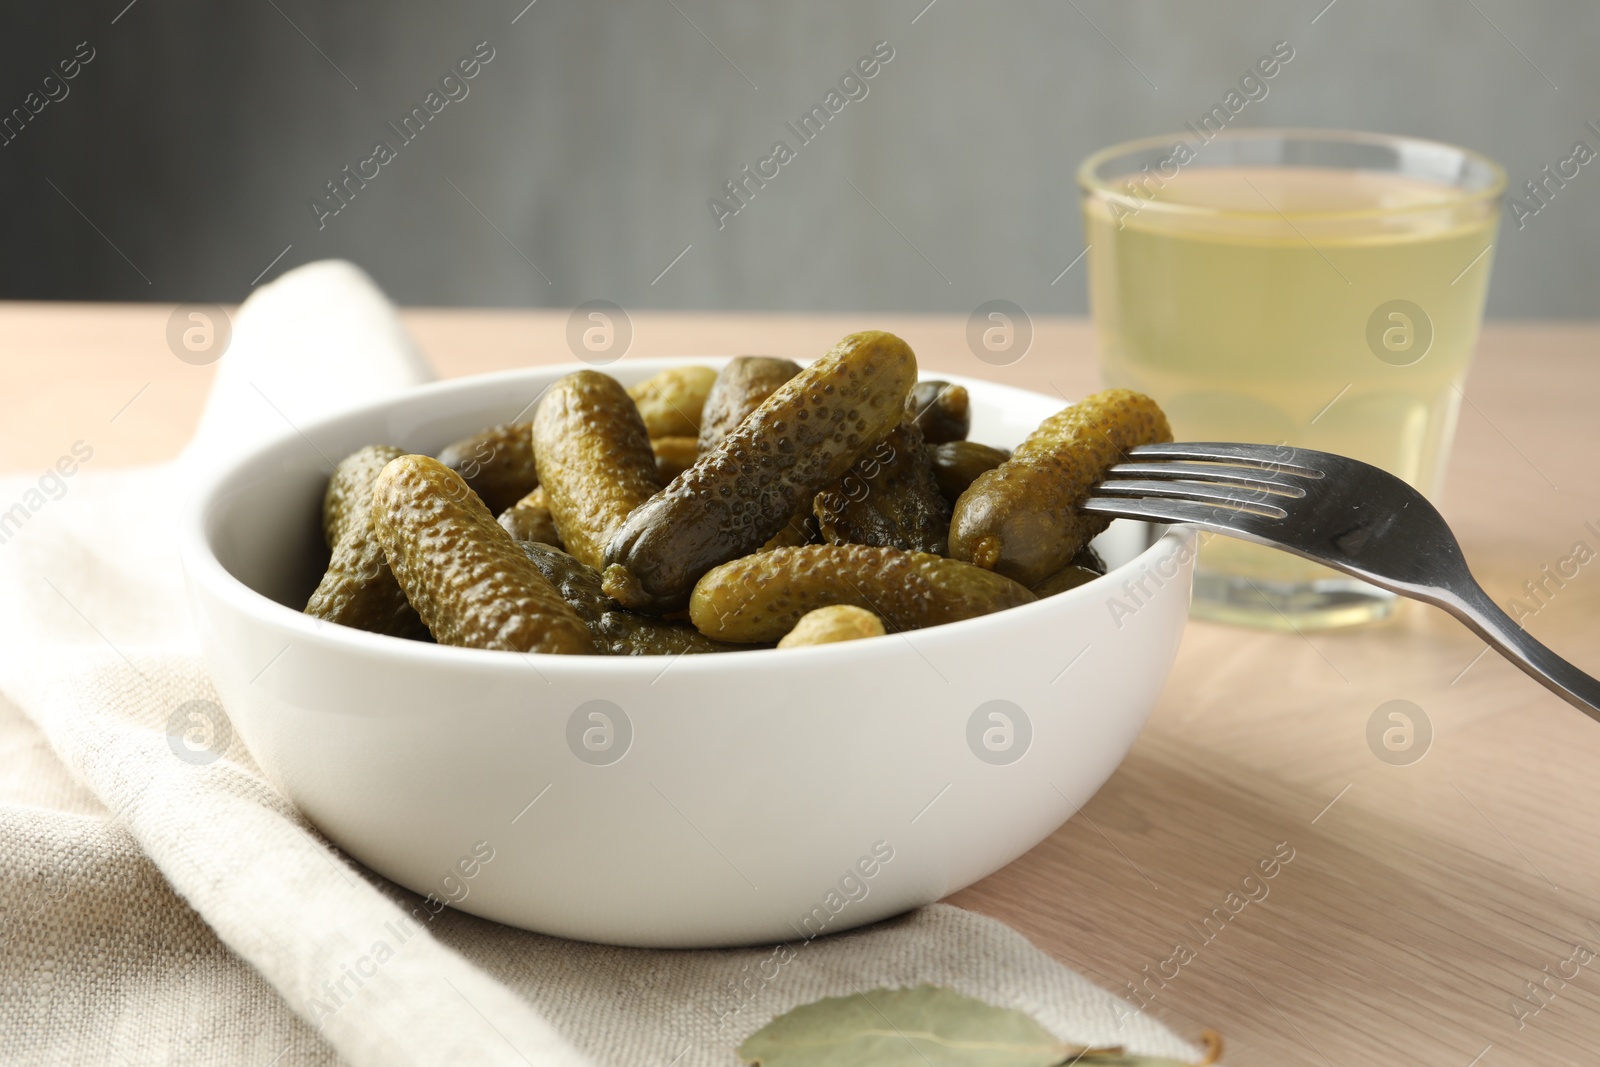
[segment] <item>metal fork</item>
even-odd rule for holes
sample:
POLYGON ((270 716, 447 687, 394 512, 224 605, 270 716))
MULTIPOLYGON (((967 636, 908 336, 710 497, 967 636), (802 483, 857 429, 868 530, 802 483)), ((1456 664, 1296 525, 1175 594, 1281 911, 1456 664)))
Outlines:
POLYGON ((1337 455, 1285 446, 1227 443, 1168 443, 1134 447, 1127 462, 1113 466, 1083 506, 1085 510, 1123 518, 1190 525, 1291 552, 1396 593, 1438 606, 1456 617, 1510 661, 1595 720, 1600 720, 1600 683, 1536 641, 1490 599, 1471 574, 1459 546, 1442 516, 1423 496, 1400 479, 1376 467, 1337 455))

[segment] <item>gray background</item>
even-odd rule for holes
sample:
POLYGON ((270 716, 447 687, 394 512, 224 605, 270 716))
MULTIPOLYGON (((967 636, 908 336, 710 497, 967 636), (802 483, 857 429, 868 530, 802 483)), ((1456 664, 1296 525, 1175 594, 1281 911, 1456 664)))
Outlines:
MULTIPOLYGON (((1274 41, 1289 40, 1297 55, 1235 124, 1351 127, 1427 136, 1474 147, 1505 163, 1514 189, 1583 138, 1600 147, 1583 122, 1600 118, 1600 5, 1456 0, 1172 3, 1089 0, 978 5, 960 0, 784 5, 716 0, 539 0, 513 23, 526 0, 440 4, 271 0, 97 0, 89 4, 8 5, 0 41, 0 110, 9 111, 85 38, 98 56, 0 155, 4 215, 0 297, 236 302, 285 246, 293 246, 262 279, 317 257, 350 257, 405 304, 570 306, 596 298, 641 308, 969 311, 984 299, 1006 297, 1037 313, 1084 311, 1083 265, 1050 284, 1083 247, 1072 171, 1093 148, 1196 121, 1274 41), (705 202, 745 163, 754 164, 844 73, 880 39, 896 50, 862 101, 850 104, 720 233, 705 202), (347 163, 353 164, 477 42, 487 40, 497 53, 470 87, 320 232, 307 202, 347 163)), ((1593 163, 1520 232, 1503 225, 1489 301, 1492 315, 1582 317, 1593 314, 1600 162, 1593 163)))

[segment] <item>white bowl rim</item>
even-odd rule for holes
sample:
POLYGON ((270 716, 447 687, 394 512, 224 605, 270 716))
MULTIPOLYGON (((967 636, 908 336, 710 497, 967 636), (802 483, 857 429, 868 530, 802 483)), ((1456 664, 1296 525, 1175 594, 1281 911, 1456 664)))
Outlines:
MULTIPOLYGON (((192 580, 260 624, 281 629, 289 637, 359 654, 409 656, 420 662, 463 668, 515 667, 519 660, 560 677, 587 671, 601 664, 607 672, 664 673, 668 664, 675 671, 725 671, 742 664, 757 668, 777 660, 793 665, 798 657, 821 668, 830 658, 842 661, 884 649, 878 638, 788 649, 753 648, 730 655, 653 654, 634 656, 581 656, 526 652, 513 658, 504 651, 441 645, 326 624, 250 588, 226 569, 211 548, 206 532, 207 517, 216 499, 245 468, 296 439, 309 441, 316 433, 400 404, 456 391, 469 392, 497 384, 600 368, 582 362, 541 365, 433 381, 335 412, 255 444, 203 474, 183 511, 177 536, 182 567, 192 580)), ((982 640, 981 628, 1017 623, 1106 595, 1121 580, 1165 556, 1192 549, 1198 533, 1192 526, 1173 526, 1131 559, 1090 582, 1018 607, 934 627, 884 636, 933 636, 982 640)), ((683 356, 628 358, 628 365, 659 370, 692 363, 721 364, 734 356, 683 356)), ((1037 400, 1045 394, 980 379, 940 372, 938 379, 987 391, 1002 390, 1037 400)))

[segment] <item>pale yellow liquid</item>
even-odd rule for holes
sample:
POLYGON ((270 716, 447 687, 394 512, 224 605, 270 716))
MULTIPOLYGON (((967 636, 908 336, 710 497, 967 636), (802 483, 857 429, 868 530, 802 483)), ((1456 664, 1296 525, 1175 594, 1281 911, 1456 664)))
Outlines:
MULTIPOLYGON (((1193 166, 1161 186, 1142 185, 1156 200, 1132 212, 1090 195, 1085 202, 1091 301, 1107 384, 1145 391, 1163 405, 1178 440, 1283 443, 1348 455, 1387 469, 1432 497, 1437 491, 1482 313, 1497 218, 1496 205, 1437 184, 1384 173, 1314 168, 1193 166), (1421 307, 1431 325, 1432 344, 1417 362, 1402 367, 1380 359, 1368 343, 1369 321, 1380 306, 1399 298, 1421 307), (1162 205, 1188 205, 1212 210, 1175 216, 1162 205), (1368 212, 1365 217, 1332 217, 1334 212, 1368 212)), ((1217 537, 1202 551, 1201 568, 1264 583, 1296 584, 1326 581, 1333 573, 1283 553, 1217 537)), ((1402 330, 1389 334, 1392 359, 1412 359, 1403 321, 1380 316, 1402 330)))

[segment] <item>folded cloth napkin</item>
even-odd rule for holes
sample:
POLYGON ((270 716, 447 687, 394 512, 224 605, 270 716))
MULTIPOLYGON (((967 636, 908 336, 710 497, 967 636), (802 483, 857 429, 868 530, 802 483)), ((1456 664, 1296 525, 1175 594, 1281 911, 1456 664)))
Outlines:
POLYGON ((1001 923, 948 906, 932 906, 867 929, 789 947, 694 952, 621 949, 536 935, 445 909, 432 917, 416 896, 361 868, 329 846, 268 782, 223 720, 208 725, 223 758, 197 765, 181 738, 196 726, 185 704, 216 700, 198 658, 172 532, 194 472, 267 433, 285 433, 326 411, 410 387, 430 377, 386 299, 348 263, 317 263, 286 274, 242 306, 196 439, 174 463, 140 470, 96 471, 88 435, 48 474, 0 478, 0 914, 0 1063, 483 1065, 730 1067, 739 1043, 777 1015, 821 997, 931 982, 1031 1014, 1064 1042, 1124 1046, 1133 1052, 1194 1062, 1199 1051, 1045 955, 1001 923))

